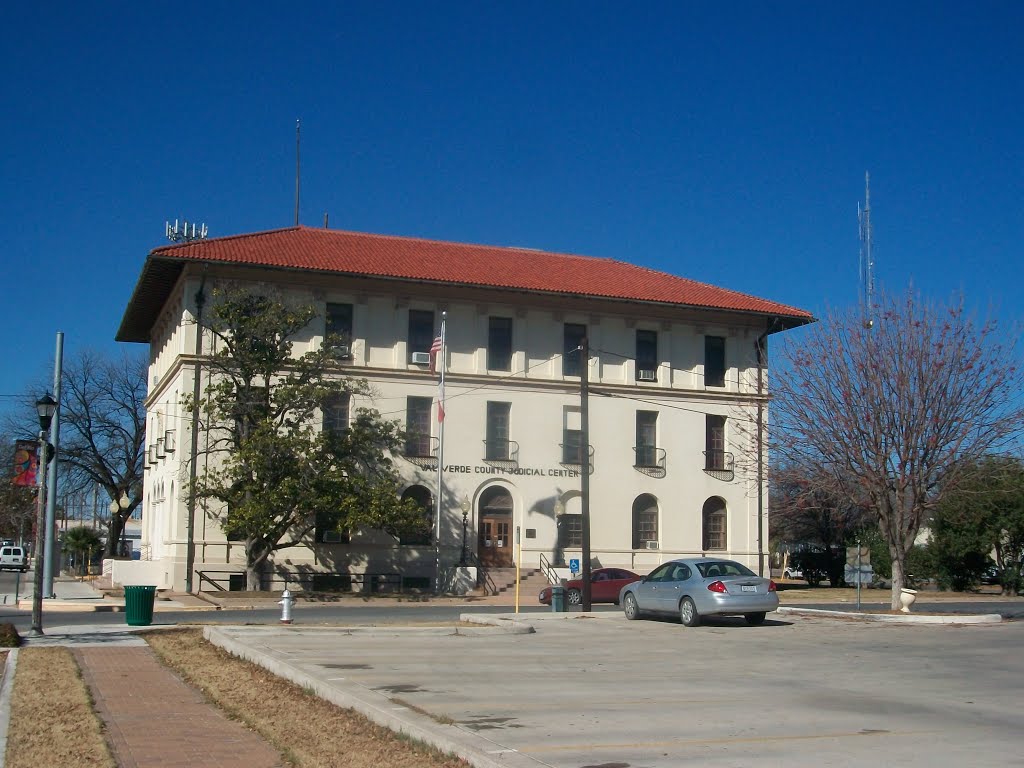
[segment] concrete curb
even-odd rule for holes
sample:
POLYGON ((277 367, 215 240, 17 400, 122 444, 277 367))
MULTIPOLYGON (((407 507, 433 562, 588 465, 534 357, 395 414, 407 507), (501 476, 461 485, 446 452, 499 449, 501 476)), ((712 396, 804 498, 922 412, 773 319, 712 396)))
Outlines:
POLYGON ((969 614, 947 615, 925 614, 876 614, 848 611, 787 607, 778 607, 777 612, 781 614, 816 616, 835 618, 844 618, 858 621, 888 623, 961 625, 966 624, 997 624, 1003 621, 1002 616, 998 614, 969 614))
MULTIPOLYGON (((43 612, 97 612, 120 613, 125 611, 125 606, 123 602, 101 601, 91 598, 84 598, 80 600, 66 599, 49 599, 43 601, 43 612)), ((188 606, 170 601, 174 604, 158 600, 154 605, 154 613, 163 612, 192 612, 214 611, 221 610, 219 606, 212 605, 196 606, 188 606)), ((31 608, 31 601, 20 600, 13 606, 17 609, 31 608)))
MULTIPOLYGON (((379 725, 429 745, 445 753, 456 755, 477 768, 536 768, 536 761, 518 753, 502 749, 499 758, 492 757, 480 743, 489 743, 486 738, 455 725, 444 724, 408 708, 397 704, 384 694, 358 687, 343 691, 271 656, 244 644, 227 635, 223 628, 208 625, 203 628, 203 638, 232 654, 264 668, 277 676, 297 684, 339 707, 353 709, 379 725)), ((450 635, 453 628, 442 628, 450 635)), ((366 628, 385 630, 387 628, 366 628)))
POLYGON ((11 649, 8 654, 0 683, 0 768, 4 768, 10 719, 11 697, 18 656, 18 649, 11 649))

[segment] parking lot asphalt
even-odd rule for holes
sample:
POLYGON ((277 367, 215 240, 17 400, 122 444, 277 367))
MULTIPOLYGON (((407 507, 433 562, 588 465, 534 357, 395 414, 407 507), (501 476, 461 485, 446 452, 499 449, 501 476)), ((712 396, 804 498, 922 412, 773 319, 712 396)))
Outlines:
POLYGON ((379 722, 466 757, 476 766, 575 768, 659 768, 683 765, 735 766, 813 764, 817 766, 885 765, 889 766, 1020 765, 1019 738, 1024 722, 1021 694, 1023 622, 988 625, 875 624, 834 617, 772 614, 762 627, 747 627, 741 619, 721 619, 689 630, 672 620, 626 621, 620 613, 608 613, 507 617, 491 626, 468 625, 457 628, 338 628, 291 626, 207 626, 203 632, 212 641, 314 691, 340 705, 355 708, 379 722))

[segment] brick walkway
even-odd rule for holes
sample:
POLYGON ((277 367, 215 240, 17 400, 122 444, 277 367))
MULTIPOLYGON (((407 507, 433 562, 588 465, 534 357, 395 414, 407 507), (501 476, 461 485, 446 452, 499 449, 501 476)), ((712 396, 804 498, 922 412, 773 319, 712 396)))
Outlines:
POLYGON ((192 688, 161 664, 149 647, 82 647, 73 652, 107 729, 107 737, 120 768, 171 768, 195 766, 205 768, 281 768, 280 754, 258 736, 239 723, 229 720, 192 688))

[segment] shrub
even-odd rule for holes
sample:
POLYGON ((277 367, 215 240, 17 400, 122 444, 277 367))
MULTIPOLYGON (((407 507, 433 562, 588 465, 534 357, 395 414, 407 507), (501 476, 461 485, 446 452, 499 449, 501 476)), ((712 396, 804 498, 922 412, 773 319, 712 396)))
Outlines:
POLYGON ((18 648, 21 644, 22 640, 13 624, 9 623, 0 624, 0 647, 7 648, 18 648))

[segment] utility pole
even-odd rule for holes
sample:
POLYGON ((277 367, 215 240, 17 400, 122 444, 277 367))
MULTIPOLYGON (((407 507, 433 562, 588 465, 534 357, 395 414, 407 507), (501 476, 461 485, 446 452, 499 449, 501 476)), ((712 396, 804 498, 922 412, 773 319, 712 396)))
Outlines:
POLYGON ((865 204, 862 211, 858 204, 858 214, 859 232, 861 244, 860 253, 860 300, 863 317, 864 326, 869 329, 873 327, 874 278, 873 233, 871 221, 870 190, 870 180, 869 173, 865 171, 865 204))
POLYGON ((589 612, 592 607, 591 578, 590 506, 590 475, 589 428, 589 341, 585 335, 581 342, 581 454, 580 463, 582 472, 581 483, 582 527, 582 575, 582 611, 589 612))
POLYGON ((43 564, 43 582, 42 593, 45 598, 54 598, 53 588, 55 559, 57 554, 56 539, 57 460, 57 454, 60 449, 60 415, 62 398, 61 389, 64 333, 59 330, 56 335, 54 378, 53 392, 57 405, 52 418, 50 429, 50 442, 53 446, 54 453, 48 470, 45 515, 46 557, 43 564))

